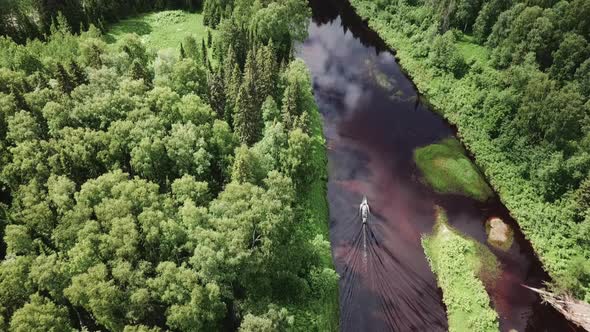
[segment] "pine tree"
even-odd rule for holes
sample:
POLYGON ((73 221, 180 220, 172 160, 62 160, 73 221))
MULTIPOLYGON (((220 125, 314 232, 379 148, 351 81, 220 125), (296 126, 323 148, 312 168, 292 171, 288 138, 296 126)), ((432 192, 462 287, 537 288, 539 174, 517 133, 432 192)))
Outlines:
POLYGON ((260 103, 266 99, 266 97, 270 96, 274 98, 277 97, 277 88, 278 74, 277 76, 278 67, 273 50, 272 51, 272 45, 259 47, 257 54, 257 61, 259 72, 257 83, 259 97, 261 98, 260 103))
POLYGON ((235 108, 234 121, 235 131, 238 137, 243 144, 252 145, 258 141, 261 135, 263 123, 259 100, 256 89, 256 69, 255 54, 252 50, 248 55, 244 72, 243 82, 240 88, 235 108))
POLYGON ((64 34, 70 34, 71 32, 71 28, 65 15, 60 11, 55 18, 52 27, 52 34, 59 33, 66 35, 64 34))
POLYGON ((214 71, 212 66, 211 61, 207 60, 207 65, 208 73, 213 73, 214 71))
POLYGON ((57 63, 57 68, 56 77, 61 91, 67 94, 70 94, 72 90, 73 92, 74 87, 74 83, 73 83, 72 79, 64 67, 61 63, 57 63))
POLYGON ((22 94, 18 89, 12 88, 11 93, 14 97, 16 104, 17 108, 20 110, 30 111, 30 108, 27 102, 22 94))
POLYGON ((260 110, 255 107, 256 102, 254 97, 253 84, 244 82, 241 87, 238 96, 234 113, 234 126, 237 136, 242 144, 246 144, 250 146, 257 142, 261 133, 262 122, 262 118, 260 115, 260 110))
POLYGON ((222 49, 226 50, 230 47, 232 48, 237 62, 240 66, 240 69, 243 70, 250 46, 250 41, 248 32, 246 28, 238 26, 234 20, 228 20, 223 23, 222 29, 215 43, 221 45, 222 49))
POLYGON ((77 86, 88 83, 88 79, 86 74, 74 60, 71 60, 69 66, 69 71, 72 76, 76 86, 77 86))
POLYGON ((285 90, 283 99, 282 108, 283 122, 286 128, 291 129, 299 115, 299 93, 297 84, 289 84, 285 90))
POLYGON ((226 101, 226 108, 224 116, 225 120, 234 128, 234 124, 233 120, 235 108, 236 103, 242 82, 242 76, 241 72, 237 63, 235 63, 233 69, 225 85, 226 101))
POLYGON ((207 32, 207 46, 210 48, 212 45, 212 34, 210 29, 208 29, 207 32))
POLYGON ((242 75, 236 60, 235 54, 231 46, 227 49, 227 54, 224 59, 222 70, 223 80, 223 84, 225 88, 225 107, 224 118, 233 129, 233 115, 235 104, 241 84, 242 75))
POLYGON ((216 3, 215 1, 210 1, 210 0, 204 2, 203 15, 203 23, 205 26, 209 26, 214 27, 214 14, 216 3))
POLYGON ((234 68, 237 63, 234 51, 232 46, 230 45, 227 51, 227 54, 224 59, 223 66, 223 72, 224 82, 226 86, 229 86, 230 82, 231 79, 233 74, 234 68))
POLYGON ((105 51, 102 44, 100 42, 90 39, 85 46, 83 43, 84 47, 81 50, 82 59, 82 63, 87 66, 95 68, 99 68, 103 65, 103 61, 101 57, 105 51))
POLYGON ((186 53, 185 51, 182 43, 180 43, 180 58, 181 60, 186 58, 186 53))
POLYGON ((224 80, 222 74, 220 70, 217 72, 209 75, 209 99, 211 106, 216 113, 218 118, 223 119, 225 115, 226 99, 224 80))
POLYGON ((151 86, 151 77, 148 71, 144 67, 138 59, 135 59, 132 64, 131 67, 131 77, 135 80, 143 80, 144 82, 147 86, 151 86))
POLYGON ((183 44, 185 51, 186 56, 191 58, 196 61, 200 63, 202 59, 199 49, 198 45, 194 37, 190 36, 188 36, 184 38, 183 44))
POLYGON ((260 76, 259 73, 259 66, 257 62, 256 55, 257 54, 256 49, 252 48, 248 53, 246 63, 245 63, 243 76, 244 82, 248 79, 251 81, 254 100, 255 100, 255 106, 259 108, 264 100, 260 100, 259 91, 260 76))
POLYGON ((202 38, 202 50, 201 54, 202 58, 202 64, 205 66, 207 64, 208 58, 207 49, 204 38, 203 40, 202 38))

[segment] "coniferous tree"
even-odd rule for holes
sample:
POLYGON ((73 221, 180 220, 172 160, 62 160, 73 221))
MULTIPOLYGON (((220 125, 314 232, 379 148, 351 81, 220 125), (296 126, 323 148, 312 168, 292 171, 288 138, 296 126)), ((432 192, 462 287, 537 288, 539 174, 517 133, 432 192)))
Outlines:
POLYGON ((58 63, 57 66, 56 78, 61 91, 67 94, 71 93, 71 92, 74 88, 74 83, 72 79, 64 67, 61 63, 58 63))
POLYGON ((12 90, 11 88, 11 93, 14 97, 17 108, 17 109, 21 110, 30 111, 30 108, 23 95, 18 89, 13 88, 12 90))
POLYGON ((242 82, 242 75, 240 70, 238 64, 235 64, 230 76, 228 82, 225 87, 226 97, 226 103, 225 120, 234 128, 234 117, 235 107, 242 82))
POLYGON ((283 99, 282 110, 283 118, 283 122, 288 129, 292 129, 296 119, 299 115, 299 93, 297 84, 289 84, 285 90, 283 99))
POLYGON ((260 104, 269 96, 276 97, 278 74, 276 58, 272 49, 272 43, 267 46, 263 46, 259 48, 256 55, 259 75, 257 81, 259 100, 260 104))
POLYGON ((71 27, 65 15, 64 15, 61 11, 57 12, 57 16, 54 17, 53 23, 51 29, 51 34, 60 33, 64 34, 68 34, 72 32, 71 27))
POLYGON ((182 42, 180 45, 180 59, 185 59, 186 57, 186 53, 184 49, 182 42))
POLYGON ((213 109, 216 113, 219 119, 224 119, 225 114, 226 102, 225 86, 223 76, 220 69, 218 71, 209 75, 209 101, 213 109))
POLYGON ((202 39, 202 49, 201 53, 202 59, 202 64, 205 66, 207 64, 208 58, 207 48, 204 39, 202 39))
POLYGON ((227 51, 227 53, 225 57, 224 56, 223 67, 223 72, 224 82, 226 86, 229 86, 229 84, 233 74, 234 68, 237 63, 237 62, 234 51, 232 46, 230 46, 227 51))
POLYGON ((223 21, 219 28, 218 36, 215 40, 215 44, 219 45, 218 48, 225 51, 230 47, 232 48, 236 58, 237 63, 240 65, 240 70, 244 67, 248 51, 250 47, 250 40, 248 32, 243 26, 239 26, 233 19, 228 19, 223 21))
POLYGON ((215 16, 216 10, 217 5, 215 1, 206 1, 204 2, 203 15, 203 24, 207 26, 210 26, 214 28, 217 22, 216 23, 215 16))
POLYGON ((106 45, 102 40, 91 38, 81 43, 80 51, 80 55, 81 63, 84 65, 95 68, 99 68, 103 65, 103 61, 101 57, 106 51, 106 45))
POLYGON ((258 95, 256 89, 256 79, 257 81, 256 70, 255 54, 252 50, 248 55, 245 67, 243 80, 236 102, 234 118, 234 123, 235 131, 241 143, 251 145, 258 141, 261 135, 263 124, 258 95))
POLYGON ((151 76, 138 59, 135 59, 132 64, 131 67, 131 77, 135 80, 143 80, 144 82, 147 86, 151 86, 151 76))
POLYGON ((69 69, 70 73, 72 76, 76 86, 77 86, 88 83, 88 79, 86 74, 75 61, 71 60, 69 65, 69 69))
POLYGON ((224 59, 223 66, 223 78, 225 94, 225 105, 224 118, 233 129, 233 115, 235 107, 235 103, 238 95, 241 84, 242 76, 239 66, 236 61, 235 54, 232 47, 230 46, 224 59))
POLYGON ((184 39, 183 44, 185 51, 186 56, 191 58, 196 61, 200 62, 202 58, 201 59, 199 48, 197 43, 194 37, 190 36, 188 36, 184 39))

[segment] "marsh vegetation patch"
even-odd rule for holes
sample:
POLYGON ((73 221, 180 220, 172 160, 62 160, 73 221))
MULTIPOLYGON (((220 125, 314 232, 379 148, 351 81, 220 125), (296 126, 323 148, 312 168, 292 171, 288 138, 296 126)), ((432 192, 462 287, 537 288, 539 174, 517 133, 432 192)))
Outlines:
POLYGON ((465 151, 459 142, 453 138, 447 138, 437 143, 416 149, 414 152, 414 159, 424 178, 425 182, 432 186, 435 191, 445 194, 460 194, 468 196, 481 201, 485 201, 494 195, 492 191, 477 168, 466 155, 465 151))

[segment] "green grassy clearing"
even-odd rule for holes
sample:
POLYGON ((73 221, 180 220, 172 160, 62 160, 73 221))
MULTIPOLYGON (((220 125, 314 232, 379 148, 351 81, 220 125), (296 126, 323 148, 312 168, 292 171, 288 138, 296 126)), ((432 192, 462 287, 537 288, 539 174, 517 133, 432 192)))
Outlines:
POLYGON ((489 49, 483 46, 479 45, 474 41, 474 37, 469 35, 462 35, 460 39, 456 43, 458 49, 461 54, 468 63, 472 61, 483 63, 487 62, 489 58, 489 49))
POLYGON ((449 138, 441 141, 441 142, 418 148, 414 152, 414 158, 419 168, 422 172, 427 183, 431 185, 437 192, 444 193, 463 194, 478 200, 484 201, 491 197, 493 193, 476 167, 467 157, 463 148, 459 142, 453 138, 449 138))
POLYGON ((498 314, 490 307, 490 300, 482 281, 493 282, 499 271, 499 267, 496 257, 484 246, 472 239, 462 236, 447 223, 447 216, 442 208, 437 208, 437 221, 432 235, 422 237, 422 244, 431 268, 436 275, 438 284, 443 292, 443 300, 447 308, 449 331, 453 332, 488 331, 499 331, 498 314))
MULTIPOLYGON (((203 15, 200 13, 192 13, 180 10, 170 10, 140 15, 132 18, 123 20, 111 26, 106 36, 107 41, 111 42, 115 42, 125 34, 134 33, 138 34, 149 49, 155 51, 170 48, 174 49, 178 52, 181 43, 186 36, 193 35, 199 44, 203 38, 207 39, 207 27, 203 25, 203 15)), ((212 30, 213 37, 215 37, 216 31, 212 30)))

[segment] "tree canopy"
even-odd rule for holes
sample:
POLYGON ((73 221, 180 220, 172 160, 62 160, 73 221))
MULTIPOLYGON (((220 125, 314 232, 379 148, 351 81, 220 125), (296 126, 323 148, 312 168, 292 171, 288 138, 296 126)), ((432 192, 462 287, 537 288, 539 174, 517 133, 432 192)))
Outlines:
POLYGON ((0 331, 62 331, 85 330, 135 331, 286 330, 322 330, 314 316, 314 309, 337 290, 336 274, 327 263, 331 254, 319 230, 318 221, 305 210, 308 185, 322 183, 325 164, 317 164, 313 171, 307 156, 324 154, 322 139, 313 135, 309 123, 320 126, 306 66, 300 61, 292 61, 292 44, 305 36, 310 13, 304 0, 272 1, 208 1, 204 4, 207 24, 220 30, 219 34, 203 36, 202 43, 187 37, 180 46, 180 57, 168 50, 150 52, 134 33, 109 44, 96 26, 133 12, 171 7, 196 8, 200 1, 164 1, 149 3, 116 1, 93 2, 87 7, 74 0, 54 8, 41 1, 22 8, 12 2, 0 16, 19 15, 13 28, 0 23, 0 33, 15 38, 0 37, 0 178, 1 198, 0 331), (32 13, 42 13, 38 22, 26 21, 32 13), (288 109, 289 116, 282 117, 280 109, 288 109), (212 46, 215 54, 207 55, 207 46, 212 46))

